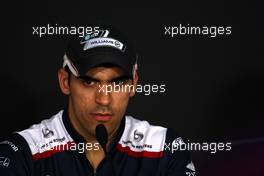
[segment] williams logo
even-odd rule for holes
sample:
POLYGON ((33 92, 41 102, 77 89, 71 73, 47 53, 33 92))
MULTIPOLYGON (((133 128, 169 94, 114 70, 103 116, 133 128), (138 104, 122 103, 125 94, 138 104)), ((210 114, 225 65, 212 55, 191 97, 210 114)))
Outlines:
POLYGON ((142 140, 144 136, 143 133, 142 133, 137 130, 135 130, 134 133, 134 141, 138 142, 142 140))
POLYGON ((50 131, 47 127, 43 127, 45 128, 42 128, 42 131, 44 138, 49 138, 54 135, 54 133, 51 129, 50 131))
POLYGON ((98 47, 111 47, 122 51, 123 52, 124 52, 126 47, 125 46, 123 43, 113 38, 109 37, 110 31, 108 30, 99 30, 85 36, 80 43, 80 44, 84 44, 83 50, 85 51, 86 50, 98 47))

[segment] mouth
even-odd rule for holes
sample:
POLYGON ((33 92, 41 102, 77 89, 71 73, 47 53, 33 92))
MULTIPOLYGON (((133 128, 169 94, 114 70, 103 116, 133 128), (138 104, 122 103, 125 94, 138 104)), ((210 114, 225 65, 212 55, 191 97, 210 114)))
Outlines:
POLYGON ((92 117, 97 121, 102 122, 106 122, 111 120, 113 116, 113 114, 107 113, 91 113, 92 117))

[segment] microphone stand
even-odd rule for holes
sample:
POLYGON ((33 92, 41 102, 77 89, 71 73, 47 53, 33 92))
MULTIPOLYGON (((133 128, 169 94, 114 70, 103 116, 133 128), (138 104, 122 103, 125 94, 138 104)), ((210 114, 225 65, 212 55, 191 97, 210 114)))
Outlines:
POLYGON ((106 161, 107 159, 110 163, 110 166, 112 170, 113 174, 113 176, 116 176, 115 168, 114 167, 112 158, 108 153, 106 147, 106 145, 108 141, 108 134, 106 129, 104 125, 102 124, 100 124, 96 126, 96 136, 97 140, 103 149, 105 155, 106 161))

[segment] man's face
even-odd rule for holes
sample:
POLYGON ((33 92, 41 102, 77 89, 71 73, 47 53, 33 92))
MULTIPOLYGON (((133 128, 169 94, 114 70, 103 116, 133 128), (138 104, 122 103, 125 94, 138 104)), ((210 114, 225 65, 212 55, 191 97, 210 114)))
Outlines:
MULTIPOLYGON (((109 136, 113 135, 117 130, 124 115, 130 98, 134 95, 134 91, 117 91, 105 92, 110 90, 110 86, 117 85, 123 86, 128 85, 132 85, 132 80, 125 76, 124 72, 118 67, 97 67, 88 71, 86 75, 82 78, 77 78, 73 75, 69 76, 70 81, 68 83, 68 89, 66 93, 69 95, 69 107, 68 111, 71 121, 78 132, 85 136, 84 137, 88 136, 94 138, 95 134, 95 129, 98 124, 104 124, 107 129, 109 136), (108 86, 108 89, 105 88, 108 86)), ((64 70, 63 74, 67 74, 64 70)), ((136 82, 134 79, 134 85, 136 82)), ((60 84, 62 89, 61 82, 60 84)))

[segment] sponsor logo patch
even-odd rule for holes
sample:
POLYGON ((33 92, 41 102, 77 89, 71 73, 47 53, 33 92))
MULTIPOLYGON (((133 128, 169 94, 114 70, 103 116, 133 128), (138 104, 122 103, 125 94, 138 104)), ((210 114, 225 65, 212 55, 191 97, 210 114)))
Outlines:
POLYGON ((94 33, 88 34, 84 37, 80 43, 80 44, 84 44, 83 50, 87 50, 92 48, 101 47, 111 47, 115 48, 124 52, 125 50, 125 45, 121 42, 115 39, 108 36, 110 33, 110 31, 108 30, 99 30, 99 32, 97 31, 92 32, 94 33))
POLYGON ((6 144, 10 146, 14 152, 17 152, 18 151, 18 147, 10 141, 7 140, 5 141, 0 142, 0 144, 6 144))
POLYGON ((46 127, 45 127, 41 129, 43 130, 42 131, 44 138, 49 138, 53 136, 54 134, 54 132, 46 127))
POLYGON ((134 141, 138 142, 142 140, 144 136, 143 133, 142 133, 137 130, 135 130, 134 133, 134 141))
POLYGON ((8 167, 10 163, 10 159, 6 157, 0 157, 0 166, 8 167))

